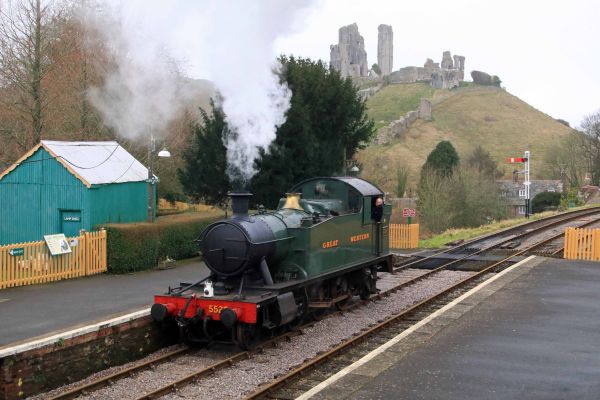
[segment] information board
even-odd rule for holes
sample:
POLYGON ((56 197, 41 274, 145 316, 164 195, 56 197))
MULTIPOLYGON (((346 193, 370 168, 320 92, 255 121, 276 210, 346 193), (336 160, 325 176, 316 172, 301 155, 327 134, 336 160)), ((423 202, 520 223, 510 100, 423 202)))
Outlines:
POLYGON ((50 252, 53 256, 58 255, 70 253, 72 252, 67 239, 64 234, 55 234, 51 235, 43 235, 50 252))

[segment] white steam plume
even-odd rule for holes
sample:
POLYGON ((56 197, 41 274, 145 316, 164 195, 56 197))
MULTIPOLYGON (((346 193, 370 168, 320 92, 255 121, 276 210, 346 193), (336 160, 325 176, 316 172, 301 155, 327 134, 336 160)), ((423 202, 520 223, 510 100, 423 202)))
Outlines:
POLYGON ((276 130, 285 120, 285 114, 290 105, 291 92, 287 86, 279 83, 277 57, 274 47, 276 40, 292 31, 314 0, 255 0, 217 0, 190 2, 161 2, 130 0, 126 2, 107 2, 102 18, 94 17, 97 32, 101 33, 112 48, 117 63, 115 71, 106 78, 104 86, 90 91, 90 100, 103 115, 107 124, 113 127, 123 136, 134 138, 151 130, 159 134, 189 100, 183 91, 184 87, 165 53, 166 48, 201 71, 202 77, 210 79, 216 86, 221 96, 221 105, 233 134, 227 137, 226 142, 230 176, 237 172, 245 182, 255 174, 253 163, 260 147, 266 150, 275 137, 276 130))
POLYGON ((227 158, 231 176, 236 168, 246 182, 254 175, 253 160, 257 157, 259 148, 267 149, 275 137, 276 129, 285 122, 285 114, 290 105, 291 92, 287 86, 279 83, 274 44, 278 37, 290 32, 298 15, 308 7, 310 1, 284 1, 274 0, 252 1, 237 0, 216 2, 207 10, 212 17, 210 25, 206 31, 206 37, 210 39, 210 43, 204 42, 211 62, 205 65, 210 74, 210 79, 215 83, 223 98, 222 105, 229 126, 236 134, 226 140, 227 158))
POLYGON ((163 43, 153 40, 141 26, 141 20, 131 17, 135 10, 123 3, 114 5, 108 4, 102 6, 101 10, 90 10, 83 16, 86 26, 106 44, 114 62, 114 66, 104 78, 103 87, 92 87, 88 92, 88 99, 101 113, 106 124, 116 130, 119 136, 131 139, 138 139, 151 133, 157 136, 163 136, 168 125, 183 108, 190 96, 183 83, 176 62, 164 47, 163 43))

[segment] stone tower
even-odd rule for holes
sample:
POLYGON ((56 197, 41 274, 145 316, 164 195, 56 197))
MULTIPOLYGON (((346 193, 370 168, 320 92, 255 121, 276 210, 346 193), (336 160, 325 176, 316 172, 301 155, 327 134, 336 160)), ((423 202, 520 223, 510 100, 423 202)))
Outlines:
POLYGON ((357 23, 339 28, 339 44, 330 46, 330 67, 339 71, 342 77, 354 77, 367 76, 368 72, 367 56, 364 45, 364 39, 359 33, 357 23))
POLYGON ((381 76, 387 76, 392 72, 393 68, 393 31, 391 26, 382 24, 378 28, 378 49, 377 60, 379 67, 381 71, 381 76))

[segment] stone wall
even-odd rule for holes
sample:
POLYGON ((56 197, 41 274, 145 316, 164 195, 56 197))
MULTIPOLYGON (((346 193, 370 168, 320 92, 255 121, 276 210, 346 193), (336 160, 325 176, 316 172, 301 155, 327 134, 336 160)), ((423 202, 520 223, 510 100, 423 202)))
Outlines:
POLYGON ((175 343, 172 338, 177 338, 177 332, 168 335, 147 316, 114 326, 101 328, 95 331, 65 339, 60 339, 51 344, 0 358, 0 400, 8 400, 19 399, 50 390, 68 383, 80 380, 98 371, 141 358, 159 349, 175 343))
POLYGON ((409 129, 414 122, 419 118, 419 112, 415 110, 416 111, 410 111, 403 116, 396 120, 391 122, 388 126, 380 128, 377 135, 375 142, 378 144, 386 144, 390 143, 393 139, 398 138, 409 129))

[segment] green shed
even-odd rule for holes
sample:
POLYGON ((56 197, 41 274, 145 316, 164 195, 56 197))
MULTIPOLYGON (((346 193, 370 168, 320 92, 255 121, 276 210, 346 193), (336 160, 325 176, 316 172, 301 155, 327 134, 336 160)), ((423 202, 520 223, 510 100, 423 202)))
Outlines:
MULTIPOLYGON (((60 233, 70 236, 77 235, 81 229, 90 230, 98 224, 106 223, 147 221, 148 215, 148 169, 115 141, 81 142, 47 141, 43 140, 0 175, 0 245, 20 242, 44 240, 42 235, 60 233)), ((155 209, 156 199, 155 179, 153 179, 152 195, 155 209)))

